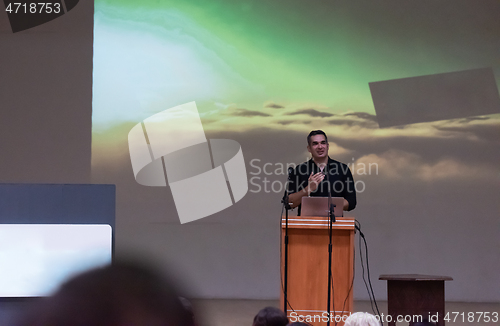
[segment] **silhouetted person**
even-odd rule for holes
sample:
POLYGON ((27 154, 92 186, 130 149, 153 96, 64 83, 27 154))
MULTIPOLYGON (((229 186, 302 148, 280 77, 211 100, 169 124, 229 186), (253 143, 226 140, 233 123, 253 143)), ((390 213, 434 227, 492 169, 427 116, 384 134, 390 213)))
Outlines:
POLYGON ((363 312, 358 312, 351 314, 346 320, 344 326, 381 326, 381 324, 375 316, 371 314, 363 312))
POLYGON ((75 277, 64 283, 56 293, 50 297, 43 300, 31 316, 20 325, 26 326, 169 326, 192 326, 194 321, 192 317, 184 307, 172 285, 156 272, 142 265, 128 262, 118 262, 105 267, 92 270, 75 277))
POLYGON ((277 308, 273 307, 266 307, 258 312, 258 314, 254 317, 253 326, 286 326, 289 322, 287 317, 285 313, 281 310, 277 308))

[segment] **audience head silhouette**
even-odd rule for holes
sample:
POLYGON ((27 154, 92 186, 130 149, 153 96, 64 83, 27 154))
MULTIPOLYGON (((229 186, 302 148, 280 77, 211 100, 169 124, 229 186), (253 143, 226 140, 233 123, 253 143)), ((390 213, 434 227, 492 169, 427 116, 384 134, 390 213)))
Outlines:
POLYGON ((108 266, 92 270, 79 275, 64 283, 56 293, 42 302, 30 317, 26 319, 22 325, 29 326, 139 326, 145 325, 152 326, 193 326, 193 319, 183 306, 173 286, 158 273, 145 265, 124 261, 120 261, 108 266))
POLYGON ((266 307, 258 312, 258 314, 254 317, 253 326, 286 326, 288 323, 288 319, 285 313, 279 309, 274 307, 266 307))
POLYGON ((381 324, 374 315, 372 315, 368 313, 361 312, 357 312, 352 314, 346 319, 344 326, 380 326, 381 324))

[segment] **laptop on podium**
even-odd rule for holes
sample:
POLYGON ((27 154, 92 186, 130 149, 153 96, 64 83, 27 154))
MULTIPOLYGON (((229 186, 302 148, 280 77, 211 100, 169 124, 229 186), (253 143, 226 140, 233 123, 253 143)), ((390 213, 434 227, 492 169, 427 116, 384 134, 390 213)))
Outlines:
MULTIPOLYGON (((329 197, 311 197, 303 196, 301 204, 301 216, 307 216, 328 217, 328 211, 329 213, 328 205, 329 197)), ((343 217, 343 213, 344 197, 331 197, 331 203, 334 204, 334 213, 335 217, 343 217)))

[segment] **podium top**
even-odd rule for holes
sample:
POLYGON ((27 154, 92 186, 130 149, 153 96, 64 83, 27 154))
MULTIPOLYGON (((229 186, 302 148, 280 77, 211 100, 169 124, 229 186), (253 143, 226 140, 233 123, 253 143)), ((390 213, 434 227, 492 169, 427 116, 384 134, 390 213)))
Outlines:
POLYGON ((448 276, 423 275, 419 274, 395 274, 393 275, 381 275, 379 276, 379 280, 397 281, 448 281, 453 280, 453 278, 448 276))
MULTIPOLYGON (((288 227, 291 228, 316 229, 328 229, 329 225, 329 217, 309 216, 292 216, 288 218, 288 227)), ((333 223, 333 229, 340 230, 354 230, 355 221, 354 217, 337 217, 335 223, 333 223)), ((284 216, 282 218, 282 228, 286 228, 286 220, 284 216)))

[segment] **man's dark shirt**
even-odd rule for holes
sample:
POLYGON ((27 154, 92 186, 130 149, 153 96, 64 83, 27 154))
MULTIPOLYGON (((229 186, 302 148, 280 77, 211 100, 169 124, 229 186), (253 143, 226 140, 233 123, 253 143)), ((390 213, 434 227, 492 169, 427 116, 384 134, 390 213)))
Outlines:
MULTIPOLYGON (((348 201, 349 205, 348 209, 349 211, 355 208, 356 204, 356 195, 354 181, 351 172, 346 164, 337 161, 330 158, 328 158, 328 164, 323 171, 324 173, 328 172, 328 177, 325 177, 314 192, 311 192, 310 196, 321 197, 328 197, 328 180, 330 181, 332 197, 343 197, 348 201)), ((311 158, 310 160, 299 165, 298 165, 290 175, 291 179, 289 182, 289 193, 295 193, 307 187, 309 178, 312 172, 314 174, 321 172, 319 168, 311 158)), ((300 215, 301 209, 301 204, 298 207, 298 215, 300 215)))

